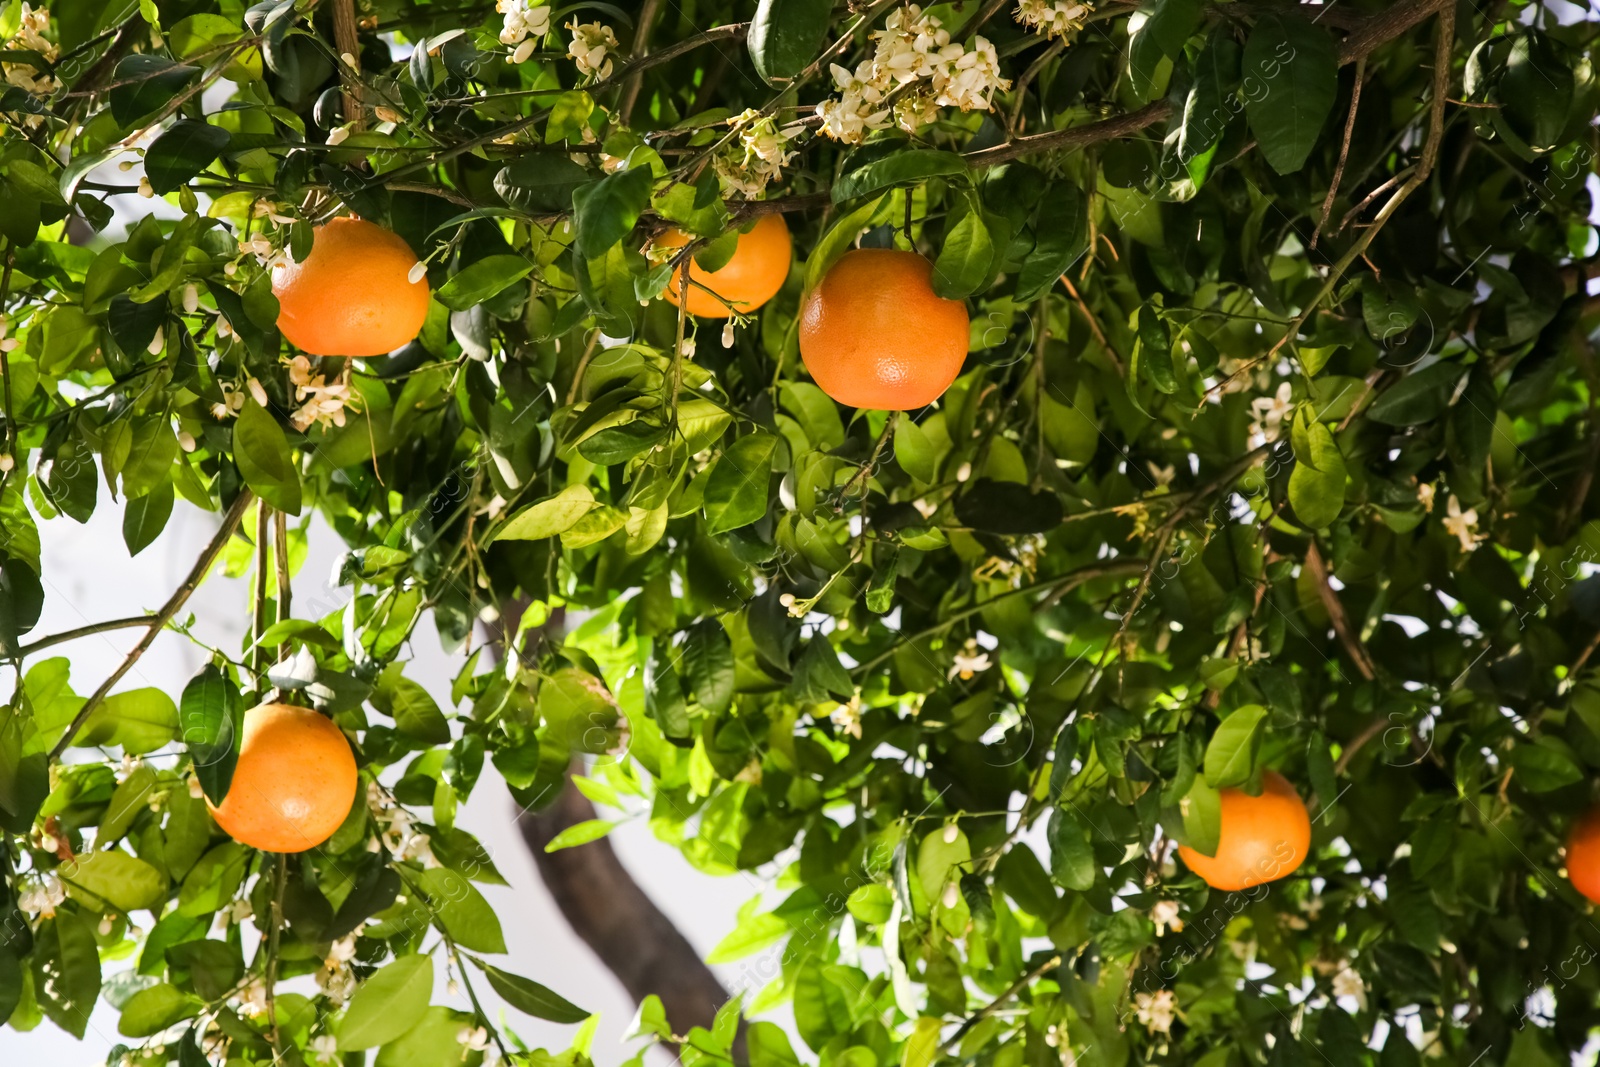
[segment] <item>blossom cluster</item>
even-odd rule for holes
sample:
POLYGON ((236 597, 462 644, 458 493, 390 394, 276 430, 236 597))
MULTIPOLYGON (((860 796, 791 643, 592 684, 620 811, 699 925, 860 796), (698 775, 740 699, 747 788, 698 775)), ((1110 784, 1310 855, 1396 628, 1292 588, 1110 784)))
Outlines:
POLYGON ((1019 0, 1015 18, 1035 33, 1050 38, 1074 36, 1084 28, 1087 18, 1093 11, 1092 5, 1081 0, 1019 0))
POLYGON ((598 22, 584 24, 569 22, 565 27, 573 32, 573 38, 569 48, 569 55, 575 60, 580 74, 596 74, 602 79, 610 76, 613 65, 612 56, 621 47, 611 27, 598 22))
POLYGON ((798 127, 780 129, 772 117, 762 115, 754 109, 748 109, 731 120, 738 133, 738 144, 728 152, 719 155, 714 162, 716 173, 726 187, 738 193, 745 199, 758 199, 769 183, 779 178, 782 169, 795 153, 788 148, 798 127))
POLYGON ((351 396, 348 375, 329 384, 322 373, 313 374, 310 362, 305 355, 297 355, 289 362, 289 379, 295 390, 295 398, 301 405, 290 416, 291 423, 302 433, 315 423, 325 426, 329 423, 341 427, 345 424, 345 408, 350 404, 351 396))
POLYGON ((496 10, 503 15, 503 27, 498 37, 503 44, 515 47, 509 60, 514 64, 520 64, 528 60, 534 52, 540 39, 550 32, 551 10, 549 6, 532 4, 527 0, 497 0, 496 10))
POLYGON ((935 118, 939 107, 957 107, 963 111, 990 110, 994 92, 1010 88, 1010 80, 1001 77, 995 46, 983 36, 975 36, 970 47, 951 40, 938 18, 912 3, 890 14, 882 31, 874 32, 875 52, 852 71, 835 63, 830 68, 840 95, 817 105, 824 134, 847 143, 860 143, 869 132, 886 128, 892 123, 911 133, 935 118))
MULTIPOLYGON (((58 47, 43 36, 49 25, 49 12, 43 9, 34 10, 26 1, 21 7, 21 17, 19 31, 5 46, 6 51, 21 51, 37 53, 48 63, 54 63, 58 57, 58 47)), ((55 91, 57 84, 53 77, 26 62, 0 62, 6 83, 35 96, 46 97, 55 91)), ((43 115, 29 114, 22 117, 23 123, 31 129, 43 122, 43 115)))

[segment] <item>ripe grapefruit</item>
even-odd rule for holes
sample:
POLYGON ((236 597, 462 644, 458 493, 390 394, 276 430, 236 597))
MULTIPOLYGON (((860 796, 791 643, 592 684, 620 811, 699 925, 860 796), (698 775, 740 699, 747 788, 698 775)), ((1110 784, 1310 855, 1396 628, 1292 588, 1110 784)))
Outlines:
POLYGON ((1306 858, 1310 842, 1310 821, 1305 805, 1292 786, 1282 775, 1270 770, 1263 773, 1263 793, 1255 798, 1233 787, 1220 790, 1221 828, 1216 854, 1210 858, 1182 845, 1178 851, 1187 867, 1213 888, 1233 892, 1282 878, 1294 872, 1306 858))
POLYGON ((273 269, 273 291, 280 304, 278 327, 286 339, 310 355, 367 357, 385 354, 413 340, 424 325, 431 293, 425 278, 412 283, 408 276, 419 259, 406 242, 394 233, 363 219, 340 217, 316 228, 312 249, 305 261, 273 269))
MULTIPOLYGON (((786 223, 780 214, 770 214, 759 219, 751 230, 739 235, 734 255, 720 269, 709 273, 690 259, 687 265, 690 282, 685 306, 689 313, 700 317, 725 318, 735 313, 746 314, 765 304, 780 290, 788 276, 792 257, 792 240, 786 223)), ((655 245, 664 248, 682 248, 691 238, 680 230, 672 229, 656 239, 655 245)), ((684 267, 680 267, 662 294, 677 307, 682 296, 682 282, 684 267)))
POLYGON ((355 760, 347 739, 332 721, 312 709, 282 704, 264 704, 245 713, 240 751, 229 791, 220 807, 208 804, 218 825, 237 841, 262 850, 285 853, 301 853, 326 841, 345 819, 355 799, 358 779, 355 760))
POLYGON ((963 302, 937 297, 931 286, 932 263, 915 252, 867 247, 845 253, 806 297, 801 308, 799 342, 802 358, 816 384, 835 401, 855 407, 885 410, 909 410, 922 407, 939 398, 958 376, 968 350, 969 319, 963 302))
POLYGON ((1566 846, 1566 867, 1569 880, 1576 889, 1593 903, 1600 903, 1600 807, 1591 810, 1576 822, 1570 831, 1566 846))

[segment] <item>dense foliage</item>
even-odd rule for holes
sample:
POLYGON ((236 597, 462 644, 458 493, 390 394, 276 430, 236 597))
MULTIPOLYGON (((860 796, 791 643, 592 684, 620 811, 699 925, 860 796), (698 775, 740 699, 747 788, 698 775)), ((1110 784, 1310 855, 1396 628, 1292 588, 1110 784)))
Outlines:
MULTIPOLYGON (((375 1061, 381 1065, 586 1062, 586 1028, 567 1051, 531 1053, 485 1014, 427 1006, 437 971, 561 1023, 586 1013, 513 972, 496 919, 473 884, 500 877, 456 812, 490 760, 523 804, 549 803, 575 757, 589 797, 638 813, 704 871, 775 870, 782 895, 743 914, 717 956, 786 948, 713 1029, 677 1035, 648 1001, 638 1027, 694 1063, 727 1061, 740 1018, 791 1000, 801 1044, 757 1020, 742 1045, 753 1066, 987 1064, 1562 1064, 1600 1022, 1600 927, 1561 873, 1565 829, 1592 803, 1600 752, 1600 502, 1591 501, 1600 381, 1590 344, 1596 28, 1572 5, 1162 0, 832 6, 828 0, 535 5, 379 0, 60 0, 46 13, 0 3, 3 449, 0 649, 17 674, 0 730, 0 1019, 82 1033, 96 997, 118 1006, 130 1064, 375 1061), (183 628, 186 593, 215 566, 255 575, 250 647, 225 650, 180 694, 75 676, 41 633, 40 530, 118 507, 130 551, 152 543, 180 498, 223 515, 221 535, 160 613, 105 628, 183 628), (854 243, 920 249, 973 318, 967 369, 935 407, 896 415, 840 408, 808 380, 795 340, 800 295, 854 243), (270 265, 310 250, 314 224, 344 211, 393 227, 424 260, 435 300, 418 340, 384 359, 306 359, 280 341, 270 265), (333 839, 293 858, 253 852, 216 831, 203 802, 227 791, 239 714, 272 690, 328 712, 357 746, 364 792, 333 839), (1213 893, 1173 858, 1174 844, 1215 847, 1219 787, 1257 788, 1265 767, 1281 770, 1312 806, 1313 854, 1292 877, 1240 894, 1213 893), (743 224, 777 211, 794 233, 798 262, 779 297, 724 331, 658 299, 683 254, 715 268, 743 224), (292 604, 278 592, 315 512, 348 541, 346 606, 292 604), (428 617, 466 662, 444 709, 405 673, 408 637, 428 617), (681 253, 650 245, 670 223, 697 238, 681 253), (319 995, 275 991, 277 981, 314 972, 319 995), (494 646, 473 625, 502 614, 494 646)), ((597 821, 555 843, 580 848, 612 825, 597 821)))

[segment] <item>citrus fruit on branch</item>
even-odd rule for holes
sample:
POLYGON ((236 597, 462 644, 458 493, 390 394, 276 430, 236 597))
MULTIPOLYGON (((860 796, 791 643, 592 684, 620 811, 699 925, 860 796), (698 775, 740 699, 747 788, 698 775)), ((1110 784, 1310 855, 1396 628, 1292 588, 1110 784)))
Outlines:
POLYGON ((1576 822, 1569 834, 1566 845, 1566 870, 1571 884, 1591 902, 1600 903, 1600 807, 1589 811, 1576 822))
POLYGON ((419 258, 406 242, 393 232, 359 218, 340 217, 316 228, 312 249, 304 262, 292 262, 273 271, 273 291, 279 302, 278 327, 286 339, 306 353, 319 356, 369 357, 386 354, 412 341, 424 325, 431 295, 426 279, 410 280, 419 258))
POLYGON ((245 713, 241 745, 230 788, 221 805, 208 805, 218 825, 237 841, 262 850, 285 853, 300 853, 321 844, 341 825, 355 800, 358 778, 354 757, 345 736, 332 721, 312 709, 282 704, 263 704, 245 713))
MULTIPOLYGON (((690 314, 710 318, 724 318, 757 310, 779 292, 788 276, 792 257, 792 242, 787 224, 779 213, 761 217, 749 231, 739 234, 734 253, 724 265, 715 271, 707 271, 691 259, 676 271, 662 294, 674 306, 683 305, 690 314), (683 276, 687 268, 689 281, 686 301, 683 294, 683 276)), ((655 240, 656 247, 670 249, 683 248, 691 238, 681 230, 671 229, 655 240)))
POLYGON ((1280 773, 1265 770, 1261 796, 1251 796, 1239 789, 1227 788, 1220 790, 1220 831, 1216 853, 1209 857, 1184 845, 1178 851, 1186 866, 1214 889, 1237 891, 1286 877, 1300 866, 1309 851, 1310 822, 1306 807, 1290 783, 1280 773))
POLYGON ((964 303, 936 296, 931 285, 932 263, 913 251, 870 248, 846 252, 803 300, 800 315, 799 346, 804 363, 818 386, 837 402, 860 408, 901 411, 920 408, 941 397, 959 374, 968 350, 969 320, 964 303))

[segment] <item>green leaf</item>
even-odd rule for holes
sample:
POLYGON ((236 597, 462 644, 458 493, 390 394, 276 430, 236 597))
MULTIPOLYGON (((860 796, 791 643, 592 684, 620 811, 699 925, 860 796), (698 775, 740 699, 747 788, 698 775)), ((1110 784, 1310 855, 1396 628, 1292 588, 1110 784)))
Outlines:
POLYGON ((1049 532, 1059 526, 1064 518, 1060 495, 1050 491, 1033 492, 1025 485, 979 477, 954 503, 955 518, 972 528, 998 534, 1019 535, 1049 532))
POLYGON ((454 311, 465 311, 489 300, 530 273, 534 265, 518 254, 489 255, 475 262, 453 275, 433 294, 440 303, 454 311))
POLYGON ((616 826, 621 825, 617 821, 600 819, 589 819, 566 828, 556 835, 545 847, 544 852, 549 853, 590 843, 608 835, 616 826))
POLYGON ((417 1023, 427 1009, 433 990, 433 963, 431 955, 416 954, 398 958, 372 975, 355 992, 338 1027, 337 1038, 340 1051, 355 1051, 384 1045, 402 1036, 417 1023))
POLYGON ((482 969, 493 989, 511 1006, 531 1016, 559 1023, 569 1024, 581 1022, 591 1015, 543 985, 526 978, 501 970, 477 959, 472 961, 482 969))
POLYGON ((124 511, 122 526, 124 542, 131 556, 136 556, 152 543, 163 531, 171 515, 175 497, 172 482, 164 482, 143 495, 129 500, 124 511))
POLYGON ((707 531, 714 534, 736 529, 755 521, 767 512, 769 483, 777 437, 759 431, 740 438, 725 451, 713 469, 705 488, 704 503, 707 519, 707 531))
POLYGON ((73 743, 78 746, 101 745, 121 746, 129 755, 139 755, 161 747, 177 737, 179 725, 177 706, 163 691, 152 687, 111 694, 91 713, 73 743))
POLYGON ((152 143, 145 154, 145 171, 153 190, 158 194, 171 193, 186 185, 215 161, 228 146, 231 136, 227 130, 202 121, 184 119, 171 126, 152 143))
POLYGON ((1337 519, 1343 507, 1347 476, 1343 457, 1331 432, 1324 424, 1312 420, 1303 408, 1296 420, 1292 437, 1297 464, 1289 480, 1289 500, 1301 524, 1313 529, 1324 529, 1337 519))
POLYGON ((1162 60, 1175 60, 1189 38, 1199 26, 1204 10, 1203 0, 1154 0, 1134 13, 1128 20, 1129 44, 1128 75, 1135 98, 1139 103, 1147 102, 1155 95, 1162 70, 1162 60))
POLYGON ((189 752, 194 770, 207 797, 215 804, 221 804, 227 795, 236 763, 239 743, 242 738, 244 702, 237 685, 215 664, 207 664, 184 688, 179 707, 179 723, 182 739, 189 752))
POLYGON ((110 111, 117 124, 127 130, 135 120, 146 117, 166 104, 202 72, 199 67, 176 63, 163 57, 151 54, 134 54, 123 57, 117 64, 110 78, 110 111))
POLYGON ((530 213, 561 213, 572 211, 574 190, 592 180, 591 172, 562 152, 532 151, 518 156, 495 176, 494 185, 496 192, 511 206, 530 213))
POLYGON ((270 413, 252 400, 246 399, 233 429, 233 445, 235 461, 246 484, 271 506, 288 514, 298 515, 303 505, 299 473, 285 433, 270 413))
POLYGON ((1494 96, 1502 104, 1495 117, 1502 119, 1534 152, 1546 152, 1558 147, 1574 102, 1575 79, 1573 68, 1560 53, 1553 39, 1534 27, 1514 35, 1494 96))
POLYGON ((847 909, 858 921, 879 927, 887 922, 893 906, 893 894, 888 886, 876 884, 860 885, 852 891, 846 902, 847 909))
POLYGON ((945 150, 907 149, 878 159, 845 173, 831 186, 831 199, 837 204, 894 186, 917 184, 934 177, 968 175, 968 164, 959 154, 945 150))
POLYGON ((157 415, 136 420, 133 425, 132 440, 128 455, 121 469, 123 492, 130 497, 137 497, 163 486, 170 489, 172 485, 171 467, 179 455, 179 446, 169 421, 165 416, 157 415))
POLYGON ((1046 830, 1051 852, 1050 868, 1053 878, 1065 888, 1082 893, 1092 888, 1099 873, 1091 845, 1088 826, 1075 811, 1057 808, 1052 813, 1046 830))
POLYGON ((556 536, 570 529, 596 506, 596 500, 587 485, 570 485, 553 496, 537 502, 517 513, 494 535, 494 540, 536 540, 556 536))
POLYGON ((93 904, 103 903, 125 912, 152 907, 165 899, 167 885, 165 877, 154 866, 125 852, 111 850, 85 853, 60 869, 62 880, 72 894, 93 904))
POLYGON ((1242 72, 1247 120, 1268 164, 1279 174, 1295 173, 1304 165, 1336 101, 1338 81, 1338 60, 1332 37, 1325 29, 1292 12, 1270 11, 1258 18, 1244 47, 1242 72))
POLYGON ((1467 369, 1453 362, 1437 362, 1411 373, 1383 391, 1367 410, 1366 415, 1377 422, 1393 426, 1412 426, 1430 422, 1443 413, 1456 386, 1467 369))
POLYGON ((735 659, 732 643, 723 627, 713 619, 704 619, 692 626, 683 645, 683 673, 696 702, 705 709, 719 716, 731 707, 735 693, 735 659))
POLYGON ((123 1005, 117 1031, 124 1036, 140 1038, 153 1036, 182 1020, 196 1016, 205 1005, 200 999, 182 992, 169 983, 162 983, 134 993, 123 1005))
POLYGON ((1551 738, 1542 737, 1532 742, 1523 741, 1513 747, 1510 754, 1511 763, 1516 772, 1516 780, 1523 788, 1535 793, 1550 792, 1581 780, 1584 776, 1582 769, 1558 741, 1551 738))
POLYGON ((454 941, 463 947, 481 952, 502 953, 506 950, 500 923, 494 912, 482 895, 462 874, 443 868, 433 868, 423 872, 420 877, 422 887, 430 899, 441 922, 454 941))
POLYGON ((893 443, 896 460, 902 469, 918 482, 931 485, 937 476, 938 453, 933 442, 927 433, 913 421, 909 414, 902 413, 897 419, 894 432, 893 443))
POLYGON ((747 35, 747 44, 752 64, 760 77, 770 85, 791 79, 811 63, 819 54, 832 22, 832 5, 830 0, 761 0, 758 4, 747 35))
POLYGON ((1259 705, 1247 705, 1234 710, 1220 723, 1207 746, 1203 764, 1205 779, 1215 789, 1240 786, 1250 780, 1255 771, 1267 709, 1259 705))
POLYGON ((946 233, 944 242, 934 265, 931 282, 935 294, 946 299, 963 300, 979 291, 989 279, 994 255, 993 241, 980 211, 969 208, 946 233))
POLYGON ((806 262, 804 290, 808 293, 817 286, 832 265, 849 250, 863 229, 876 224, 891 216, 898 204, 903 202, 898 194, 894 196, 880 197, 866 202, 836 220, 817 242, 806 262))
POLYGON ((1152 305, 1146 304, 1140 307, 1137 316, 1138 345, 1135 353, 1134 360, 1142 374, 1158 392, 1169 395, 1178 391, 1172 355, 1170 334, 1158 310, 1152 305))
POLYGON ((1084 253, 1087 243, 1087 210, 1085 198, 1077 185, 1064 181, 1051 184, 1041 198, 1033 224, 1035 243, 1018 272, 1016 299, 1022 302, 1033 301, 1052 287, 1084 253))
POLYGON ((1235 112, 1228 104, 1237 91, 1240 75, 1240 48, 1229 26, 1219 25, 1211 34, 1195 62, 1194 79, 1185 100, 1178 147, 1179 159, 1187 164, 1217 144, 1235 112))
POLYGON ((1208 782, 1204 776, 1196 775, 1188 791, 1178 803, 1183 822, 1184 844, 1206 856, 1214 856, 1219 843, 1221 824, 1220 792, 1208 782))
POLYGON ((39 574, 26 562, 0 551, 0 650, 14 652, 19 646, 19 639, 33 629, 37 624, 43 609, 43 590, 39 574))
POLYGON ((31 961, 34 994, 45 1014, 60 1027, 80 1040, 84 1037, 88 1022, 101 988, 100 960, 90 920, 74 911, 59 911, 54 918, 45 920, 37 929, 31 961))
POLYGON ((640 165, 608 175, 596 182, 577 188, 573 194, 575 221, 578 232, 575 246, 582 255, 590 259, 601 256, 630 233, 649 202, 652 183, 652 173, 649 167, 640 165))
POLYGON ((479 1024, 475 1015, 436 1005, 427 1008, 406 1032, 381 1048, 372 1067, 478 1067, 482 1060, 482 1053, 463 1049, 460 1036, 464 1029, 469 1032, 479 1024))
POLYGON ((786 1032, 776 1024, 764 1021, 749 1023, 746 1033, 746 1042, 749 1067, 802 1067, 796 1055, 786 1032))
POLYGON ((423 686, 392 669, 385 672, 373 694, 373 704, 394 719, 398 730, 407 736, 431 745, 448 744, 451 738, 449 723, 433 698, 423 686))

